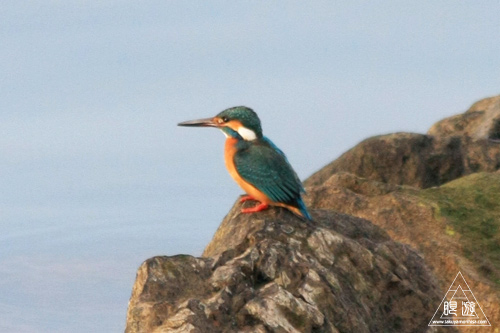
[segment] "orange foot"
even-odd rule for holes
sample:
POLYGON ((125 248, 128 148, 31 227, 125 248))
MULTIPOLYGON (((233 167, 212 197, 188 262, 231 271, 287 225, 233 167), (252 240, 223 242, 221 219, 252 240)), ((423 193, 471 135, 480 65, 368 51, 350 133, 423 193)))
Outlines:
POLYGON ((243 213, 253 213, 262 211, 268 208, 269 207, 268 204, 264 203, 261 203, 256 206, 249 208, 245 208, 240 211, 243 213))
POLYGON ((240 200, 240 203, 247 202, 245 201, 251 200, 256 201, 256 199, 249 195, 247 195, 243 196, 240 200))

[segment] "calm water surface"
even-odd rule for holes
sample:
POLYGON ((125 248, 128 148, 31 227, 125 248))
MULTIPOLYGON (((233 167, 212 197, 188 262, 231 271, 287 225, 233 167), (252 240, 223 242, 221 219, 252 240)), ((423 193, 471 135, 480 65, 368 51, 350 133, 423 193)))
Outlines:
POLYGON ((218 196, 218 189, 200 186, 196 188, 190 187, 153 186, 141 188, 94 189, 94 193, 86 198, 71 192, 55 201, 58 205, 45 205, 42 198, 32 198, 27 203, 14 205, 16 192, 2 209, 0 245, 0 332, 122 332, 125 326, 126 310, 137 268, 146 259, 155 255, 166 255, 185 254, 200 255, 236 197, 218 196))

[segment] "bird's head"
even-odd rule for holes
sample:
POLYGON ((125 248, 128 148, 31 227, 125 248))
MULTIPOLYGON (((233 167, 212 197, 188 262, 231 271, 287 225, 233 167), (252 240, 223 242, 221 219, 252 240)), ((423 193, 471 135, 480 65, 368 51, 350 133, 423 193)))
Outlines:
POLYGON ((214 127, 222 130, 226 136, 244 140, 251 141, 262 137, 261 123, 256 113, 250 108, 243 106, 237 106, 225 110, 216 115, 215 117, 182 122, 177 125, 180 126, 212 127, 214 127))

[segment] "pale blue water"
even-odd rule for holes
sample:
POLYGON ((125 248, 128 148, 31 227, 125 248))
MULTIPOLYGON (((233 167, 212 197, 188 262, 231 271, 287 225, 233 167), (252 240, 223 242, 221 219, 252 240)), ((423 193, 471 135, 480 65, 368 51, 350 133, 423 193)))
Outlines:
POLYGON ((57 206, 40 202, 17 206, 15 210, 3 207, 2 212, 11 215, 2 217, 0 243, 0 332, 118 332, 124 329, 127 304, 135 277, 136 270, 143 260, 155 255, 172 255, 181 253, 199 255, 212 236, 225 213, 233 203, 217 195, 217 189, 206 187, 187 188, 163 187, 153 188, 116 188, 114 193, 87 193, 88 197, 85 201, 78 195, 74 199, 71 192, 57 202, 57 206), (200 193, 212 193, 207 196, 200 193))

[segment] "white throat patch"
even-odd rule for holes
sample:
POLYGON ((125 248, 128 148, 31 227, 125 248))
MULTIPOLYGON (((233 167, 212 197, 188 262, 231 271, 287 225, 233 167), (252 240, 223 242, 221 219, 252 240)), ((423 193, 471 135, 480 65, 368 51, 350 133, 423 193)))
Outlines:
POLYGON ((244 140, 251 141, 255 140, 257 137, 257 136, 254 131, 251 130, 243 126, 242 126, 238 128, 238 133, 244 140))

